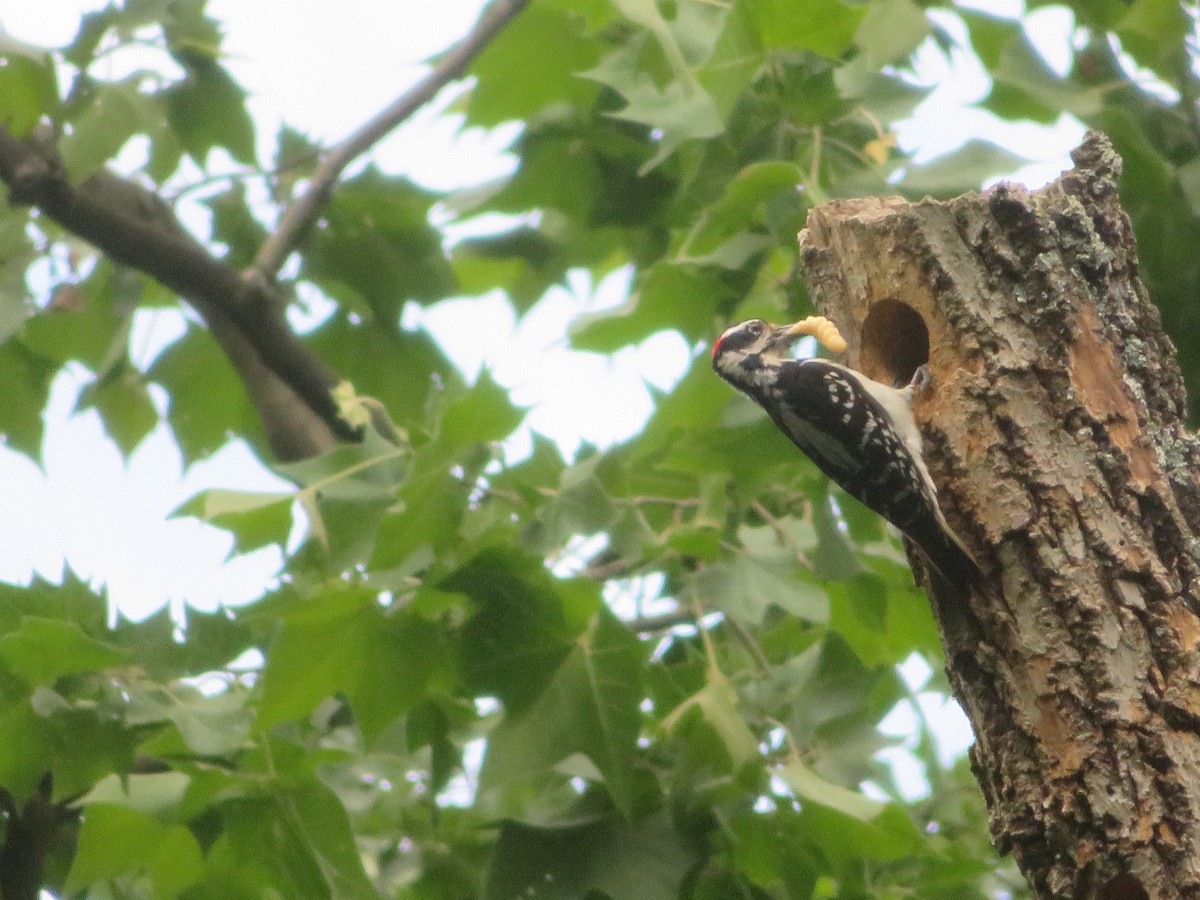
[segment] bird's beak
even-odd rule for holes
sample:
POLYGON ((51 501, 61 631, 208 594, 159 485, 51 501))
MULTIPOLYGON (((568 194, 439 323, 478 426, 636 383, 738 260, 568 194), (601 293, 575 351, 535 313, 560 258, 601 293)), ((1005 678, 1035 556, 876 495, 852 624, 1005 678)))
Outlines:
POLYGON ((808 318, 788 325, 779 326, 779 330, 790 340, 795 340, 801 337, 812 334, 811 323, 808 318))
POLYGON ((807 333, 802 328, 802 322, 779 326, 773 326, 773 330, 768 344, 769 348, 777 352, 784 352, 797 340, 807 333))

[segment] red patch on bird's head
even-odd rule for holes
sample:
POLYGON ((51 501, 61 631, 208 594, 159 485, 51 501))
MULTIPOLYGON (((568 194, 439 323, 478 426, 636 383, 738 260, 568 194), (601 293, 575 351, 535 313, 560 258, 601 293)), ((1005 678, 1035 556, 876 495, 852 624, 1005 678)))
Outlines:
POLYGON ((712 358, 715 359, 720 349, 722 342, 725 337, 724 333, 714 341, 712 349, 712 358))

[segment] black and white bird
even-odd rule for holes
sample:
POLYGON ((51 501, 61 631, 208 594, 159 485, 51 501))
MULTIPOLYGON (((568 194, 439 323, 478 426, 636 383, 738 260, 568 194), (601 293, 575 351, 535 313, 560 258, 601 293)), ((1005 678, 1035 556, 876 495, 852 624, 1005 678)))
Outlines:
POLYGON ((916 545, 938 575, 951 584, 966 588, 979 580, 979 568, 947 524, 939 508, 935 487, 923 459, 921 437, 912 412, 912 399, 921 378, 900 389, 885 385, 845 366, 821 358, 793 359, 784 355, 799 336, 795 325, 776 326, 753 318, 725 330, 713 347, 713 366, 718 375, 758 403, 784 433, 836 484, 894 525, 916 545))

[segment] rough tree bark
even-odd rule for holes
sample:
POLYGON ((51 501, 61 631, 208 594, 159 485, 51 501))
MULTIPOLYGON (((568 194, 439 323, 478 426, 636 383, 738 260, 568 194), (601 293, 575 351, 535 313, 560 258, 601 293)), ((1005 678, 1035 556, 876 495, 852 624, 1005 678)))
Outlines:
POLYGON ((943 625, 950 681, 976 732, 971 762, 988 804, 992 834, 1000 851, 1011 852, 1040 898, 1200 898, 1200 564, 1200 443, 1184 424, 1185 393, 1172 346, 1139 279, 1133 233, 1116 195, 1120 161, 1103 135, 1091 133, 1073 156, 1077 167, 1038 192, 1007 184, 947 202, 868 198, 835 202, 813 211, 799 243, 816 306, 840 324, 850 343, 850 362, 882 380, 906 376, 927 357, 934 383, 916 407, 944 510, 992 579, 991 588, 971 601, 980 628, 966 633, 943 625))

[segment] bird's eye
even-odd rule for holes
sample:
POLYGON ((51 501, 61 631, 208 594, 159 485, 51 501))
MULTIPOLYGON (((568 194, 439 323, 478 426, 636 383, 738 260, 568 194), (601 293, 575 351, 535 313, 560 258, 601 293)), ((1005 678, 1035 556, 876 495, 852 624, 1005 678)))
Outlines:
POLYGON ((757 320, 752 320, 747 324, 747 328, 752 334, 757 335, 762 333, 764 321, 755 319, 757 320))

